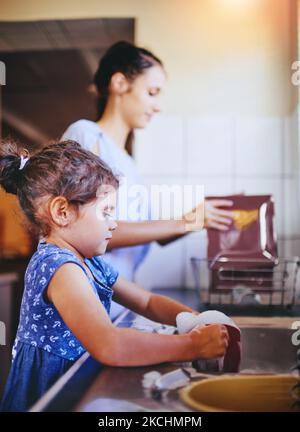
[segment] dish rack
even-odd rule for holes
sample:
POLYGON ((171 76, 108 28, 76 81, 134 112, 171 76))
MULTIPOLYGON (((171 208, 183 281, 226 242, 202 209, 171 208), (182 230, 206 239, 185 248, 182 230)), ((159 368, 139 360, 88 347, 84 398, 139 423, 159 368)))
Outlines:
POLYGON ((251 293, 256 300, 259 293, 259 305, 278 305, 290 308, 295 304, 296 298, 296 294, 297 276, 300 264, 300 257, 295 257, 288 259, 280 259, 271 267, 266 267, 266 262, 261 260, 247 259, 238 258, 227 260, 222 259, 218 260, 205 258, 191 257, 191 263, 196 287, 201 303, 211 305, 212 296, 217 296, 217 300, 213 303, 234 305, 237 301, 237 292, 251 293))

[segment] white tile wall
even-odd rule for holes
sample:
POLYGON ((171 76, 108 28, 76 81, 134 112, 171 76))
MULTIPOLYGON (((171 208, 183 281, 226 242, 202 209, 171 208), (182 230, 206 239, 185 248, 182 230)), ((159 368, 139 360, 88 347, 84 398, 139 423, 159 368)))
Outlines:
POLYGON ((161 246, 156 243, 153 243, 150 251, 144 263, 140 267, 136 273, 135 281, 141 286, 147 289, 154 287, 179 288, 184 286, 184 269, 183 265, 184 259, 184 254, 183 243, 179 240, 164 246, 161 246))
MULTIPOLYGON (((300 254, 299 167, 299 155, 297 139, 297 116, 294 112, 290 117, 247 118, 243 117, 198 117, 185 118, 178 116, 162 116, 146 129, 138 134, 138 141, 135 147, 136 160, 140 170, 144 175, 147 184, 203 184, 205 188, 205 195, 224 195, 242 192, 250 194, 274 194, 277 229, 279 236, 278 246, 282 255, 300 254)), ((155 246, 138 272, 138 281, 145 286, 181 286, 194 287, 194 279, 191 271, 190 256, 206 254, 205 232, 201 233, 194 233, 168 246, 162 247, 155 246)))
POLYGON ((297 143, 298 137, 298 123, 297 116, 298 114, 296 110, 291 116, 284 118, 284 124, 283 147, 283 158, 284 162, 283 167, 283 173, 289 175, 297 175, 299 172, 299 147, 294 143, 297 143))
POLYGON ((300 256, 300 238, 296 238, 294 239, 290 239, 284 240, 284 254, 287 258, 288 257, 300 256))
POLYGON ((184 269, 184 276, 185 286, 188 288, 195 288, 195 278, 192 270, 191 263, 191 257, 205 258, 207 253, 207 238, 206 229, 201 232, 193 233, 187 236, 183 239, 185 256, 184 269))
MULTIPOLYGON (((169 188, 171 200, 171 205, 174 203, 173 209, 172 209, 170 214, 174 216, 181 216, 183 213, 182 208, 180 205, 180 201, 183 203, 183 199, 181 200, 173 201, 173 197, 177 191, 182 192, 185 181, 183 175, 173 176, 165 175, 162 174, 158 175, 145 175, 143 178, 149 194, 149 200, 151 203, 151 193, 156 193, 156 188, 167 186, 169 188), (179 204, 179 208, 177 205, 174 204, 179 204)), ((163 194, 158 197, 160 200, 163 194)))
POLYGON ((299 191, 299 178, 295 176, 295 177, 283 179, 284 193, 284 221, 283 234, 288 237, 295 236, 300 236, 300 214, 299 191))
POLYGON ((138 165, 140 173, 144 175, 148 174, 169 175, 182 175, 184 171, 183 158, 184 160, 184 142, 183 138, 184 130, 184 119, 180 116, 156 116, 145 130, 136 131, 136 144, 134 147, 134 155, 138 165))
POLYGON ((233 149, 233 122, 232 118, 206 118, 200 119, 196 117, 188 119, 187 124, 187 171, 189 174, 204 175, 233 175, 233 164, 234 160, 233 149))
POLYGON ((209 176, 205 175, 201 176, 200 174, 197 176, 187 176, 187 182, 193 184, 203 184, 204 188, 204 192, 205 196, 224 195, 229 195, 234 193, 234 180, 233 176, 209 176))
MULTIPOLYGON (((186 255, 186 251, 191 254, 190 247, 200 241, 190 241, 194 236, 199 237, 199 233, 191 233, 185 237, 162 247, 154 243, 151 251, 143 264, 138 271, 136 277, 136 281, 146 288, 153 286, 172 287, 180 287, 185 286, 187 264, 186 263, 187 259, 186 255)), ((188 185, 195 186, 199 184, 197 180, 192 181, 182 176, 177 176, 151 175, 144 176, 145 185, 149 188, 153 185, 158 185, 179 186, 188 185)), ((178 208, 177 215, 182 215, 182 211, 178 208)), ((196 246, 193 253, 197 255, 196 246)), ((191 283, 190 269, 188 269, 190 280, 191 283)), ((203 245, 202 239, 200 244, 203 245)))
POLYGON ((277 240, 278 252, 279 257, 289 256, 287 255, 286 254, 286 240, 285 240, 281 238, 280 238, 277 240))
POLYGON ((236 120, 236 133, 235 137, 236 153, 236 173, 239 175, 249 174, 247 175, 280 175, 282 172, 282 118, 240 118, 236 120))

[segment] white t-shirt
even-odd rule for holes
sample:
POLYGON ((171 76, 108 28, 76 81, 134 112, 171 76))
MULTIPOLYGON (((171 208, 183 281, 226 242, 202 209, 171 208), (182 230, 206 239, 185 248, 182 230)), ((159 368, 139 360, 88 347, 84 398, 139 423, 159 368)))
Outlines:
MULTIPOLYGON (((76 141, 86 149, 100 156, 120 178, 120 187, 118 195, 117 216, 116 220, 123 220, 135 222, 138 221, 149 220, 150 210, 142 178, 139 174, 135 163, 133 159, 126 151, 122 149, 111 139, 106 135, 96 123, 88 120, 79 120, 69 126, 62 136, 63 140, 70 139, 76 141)), ((105 254, 104 259, 115 267, 123 277, 133 281, 135 271, 145 257, 149 250, 150 244, 136 246, 119 248, 105 254)))

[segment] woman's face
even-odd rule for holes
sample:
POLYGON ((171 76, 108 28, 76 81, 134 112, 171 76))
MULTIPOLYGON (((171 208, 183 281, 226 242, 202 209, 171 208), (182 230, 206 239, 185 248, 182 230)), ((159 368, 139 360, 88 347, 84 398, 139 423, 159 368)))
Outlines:
POLYGON ((139 128, 144 128, 151 119, 154 114, 161 111, 161 94, 165 86, 166 76, 162 66, 156 65, 147 69, 141 74, 134 79, 134 81, 129 83, 129 90, 121 96, 121 104, 122 114, 130 129, 139 128))

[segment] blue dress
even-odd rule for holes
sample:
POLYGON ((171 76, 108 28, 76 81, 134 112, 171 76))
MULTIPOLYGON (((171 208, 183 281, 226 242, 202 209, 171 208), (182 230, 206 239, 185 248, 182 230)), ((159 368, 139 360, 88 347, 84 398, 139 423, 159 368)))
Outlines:
POLYGON ((19 324, 12 352, 12 364, 6 385, 1 405, 0 411, 25 411, 31 406, 63 375, 86 350, 66 325, 54 305, 48 301, 45 294, 50 281, 56 270, 66 263, 73 263, 81 267, 87 276, 91 285, 109 315, 113 292, 112 287, 119 274, 99 256, 84 261, 93 275, 92 280, 82 263, 70 250, 63 249, 51 244, 41 242, 31 259, 25 274, 25 287, 21 307, 19 324))

